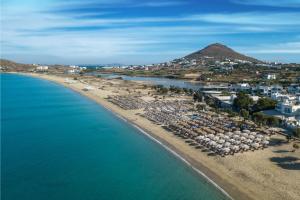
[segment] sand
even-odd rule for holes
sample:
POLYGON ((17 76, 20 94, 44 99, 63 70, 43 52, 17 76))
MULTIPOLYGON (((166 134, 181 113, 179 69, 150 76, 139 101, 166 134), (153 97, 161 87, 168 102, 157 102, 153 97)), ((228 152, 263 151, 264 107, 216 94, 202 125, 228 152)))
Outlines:
MULTIPOLYGON (((232 156, 223 157, 212 155, 208 152, 204 152, 200 149, 190 146, 181 139, 167 131, 161 127, 138 115, 143 110, 124 110, 104 99, 109 95, 128 94, 128 89, 132 92, 137 89, 143 90, 141 84, 120 80, 105 80, 101 79, 95 80, 90 79, 89 84, 95 85, 95 89, 85 92, 82 89, 87 85, 79 81, 71 84, 65 83, 65 77, 40 74, 28 74, 28 75, 45 79, 58 83, 72 89, 93 100, 135 125, 143 130, 154 138, 179 155, 192 166, 204 173, 210 179, 229 194, 234 199, 243 199, 241 200, 253 199, 274 200, 272 199, 285 200, 293 200, 300 199, 300 175, 299 171, 300 159, 300 150, 291 153, 292 143, 285 143, 285 137, 278 135, 272 137, 271 144, 269 148, 252 152, 239 153, 232 156)), ((147 96, 147 89, 144 89, 144 96, 147 96)), ((143 97, 147 99, 153 97, 143 97)))

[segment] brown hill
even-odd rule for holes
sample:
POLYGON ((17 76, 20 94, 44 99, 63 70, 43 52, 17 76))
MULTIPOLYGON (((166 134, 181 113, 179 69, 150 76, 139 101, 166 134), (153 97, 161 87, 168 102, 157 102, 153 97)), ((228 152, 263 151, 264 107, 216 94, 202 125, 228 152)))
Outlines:
POLYGON ((224 45, 219 43, 215 43, 208 46, 201 50, 188 55, 185 58, 189 60, 195 59, 198 60, 208 59, 216 61, 222 61, 226 59, 235 60, 235 59, 253 62, 257 63, 261 63, 262 62, 254 58, 246 56, 237 52, 230 48, 224 45))
POLYGON ((30 64, 24 64, 18 63, 8 60, 4 59, 0 59, 0 66, 1 66, 3 70, 10 71, 18 71, 31 70, 35 68, 36 67, 30 64))

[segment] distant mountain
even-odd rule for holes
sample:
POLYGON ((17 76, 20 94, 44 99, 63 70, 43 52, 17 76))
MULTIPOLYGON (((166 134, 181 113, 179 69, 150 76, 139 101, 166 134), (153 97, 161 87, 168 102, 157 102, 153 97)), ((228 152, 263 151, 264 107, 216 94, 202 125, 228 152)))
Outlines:
POLYGON ((224 45, 219 43, 214 43, 216 44, 212 44, 199 51, 195 52, 184 57, 185 59, 192 60, 192 59, 201 60, 209 59, 215 61, 222 61, 226 59, 235 60, 235 59, 240 60, 248 61, 257 63, 261 63, 262 62, 254 58, 246 56, 237 52, 230 48, 224 45))

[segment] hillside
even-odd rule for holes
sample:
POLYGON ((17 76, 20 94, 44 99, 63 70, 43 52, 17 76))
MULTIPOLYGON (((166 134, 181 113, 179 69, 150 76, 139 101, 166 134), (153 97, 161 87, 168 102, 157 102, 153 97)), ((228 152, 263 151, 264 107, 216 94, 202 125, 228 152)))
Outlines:
POLYGON ((215 43, 208 46, 203 49, 188 55, 184 57, 185 59, 192 60, 192 59, 201 60, 209 59, 215 61, 222 61, 226 59, 235 60, 241 60, 248 61, 256 63, 260 63, 262 62, 254 58, 246 56, 237 52, 230 48, 224 45, 219 43, 215 43))
POLYGON ((28 64, 24 64, 18 63, 8 60, 4 59, 0 59, 0 66, 1 66, 3 70, 10 71, 17 71, 30 70, 36 68, 32 65, 28 64))

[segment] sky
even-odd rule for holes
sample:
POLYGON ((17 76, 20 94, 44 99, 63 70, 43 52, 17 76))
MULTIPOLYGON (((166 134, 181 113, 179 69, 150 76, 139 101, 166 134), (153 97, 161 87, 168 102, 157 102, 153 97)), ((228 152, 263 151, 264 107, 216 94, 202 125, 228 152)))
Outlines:
POLYGON ((300 62, 300 0, 63 0, 1 0, 1 12, 0 16, 1 26, 1 58, 10 59, 18 62, 29 63, 54 64, 106 64, 111 63, 134 64, 148 64, 164 62, 181 57, 198 50, 212 43, 222 43, 241 53, 266 61, 293 62, 300 62))

